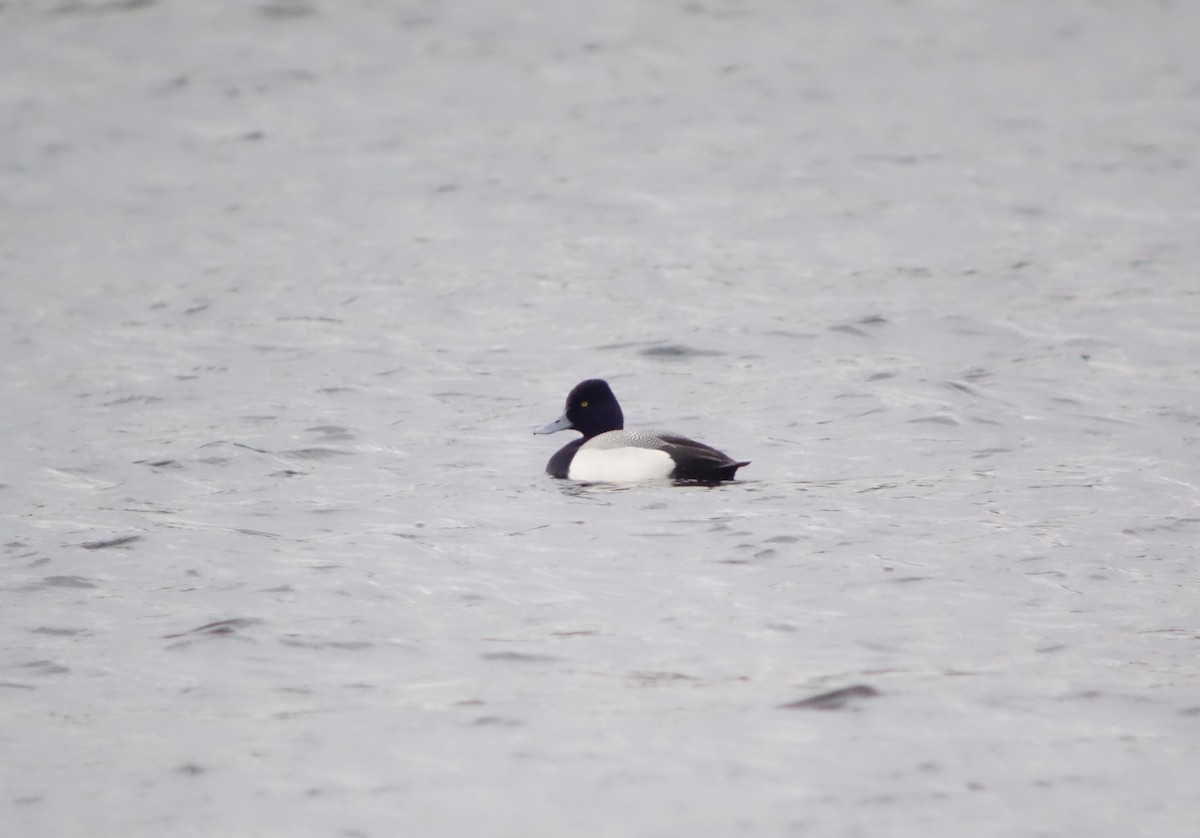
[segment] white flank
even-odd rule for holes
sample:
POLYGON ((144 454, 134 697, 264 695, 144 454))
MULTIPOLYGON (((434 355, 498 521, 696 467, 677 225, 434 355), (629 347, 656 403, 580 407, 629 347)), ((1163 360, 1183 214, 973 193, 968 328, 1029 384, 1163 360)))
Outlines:
POLYGON ((668 477, 674 469, 675 464, 668 453, 662 450, 634 447, 588 449, 585 445, 574 456, 569 467, 568 478, 575 480, 611 482, 625 482, 661 479, 668 477))

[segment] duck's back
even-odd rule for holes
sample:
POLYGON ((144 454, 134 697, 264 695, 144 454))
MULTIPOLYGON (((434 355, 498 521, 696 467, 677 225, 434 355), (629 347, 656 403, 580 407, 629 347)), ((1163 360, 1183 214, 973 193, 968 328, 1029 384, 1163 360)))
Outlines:
POLYGON ((717 449, 684 436, 668 432, 618 430, 600 434, 587 441, 575 452, 570 467, 570 476, 575 479, 613 481, 664 478, 705 481, 733 480, 737 469, 749 463, 736 461, 717 449))

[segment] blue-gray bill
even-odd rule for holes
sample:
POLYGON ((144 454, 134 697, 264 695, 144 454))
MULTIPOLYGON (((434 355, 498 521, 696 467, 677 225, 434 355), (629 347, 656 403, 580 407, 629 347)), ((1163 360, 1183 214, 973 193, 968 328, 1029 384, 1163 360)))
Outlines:
POLYGON ((572 428, 572 423, 565 414, 555 420, 533 431, 534 434, 550 434, 555 432, 572 428))

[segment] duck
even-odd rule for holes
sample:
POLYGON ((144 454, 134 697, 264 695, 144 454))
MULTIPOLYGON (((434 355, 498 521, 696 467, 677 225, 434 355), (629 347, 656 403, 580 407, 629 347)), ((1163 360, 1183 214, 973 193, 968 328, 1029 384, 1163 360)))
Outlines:
POLYGON ((712 483, 733 480, 738 469, 748 465, 750 461, 738 461, 710 446, 678 434, 656 431, 629 431, 624 429, 624 416, 619 403, 608 383, 601 379, 588 379, 575 386, 567 397, 564 413, 557 419, 535 430, 533 434, 549 434, 564 430, 576 430, 583 435, 564 446, 551 457, 546 466, 546 473, 555 478, 594 482, 634 482, 663 479, 712 483))

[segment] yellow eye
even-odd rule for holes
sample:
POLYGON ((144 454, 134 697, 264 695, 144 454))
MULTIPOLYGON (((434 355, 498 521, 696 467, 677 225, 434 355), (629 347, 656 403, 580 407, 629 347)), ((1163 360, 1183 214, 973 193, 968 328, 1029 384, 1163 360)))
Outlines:
POLYGON ((588 407, 588 403, 587 401, 583 401, 580 403, 580 407, 584 408, 588 407))

